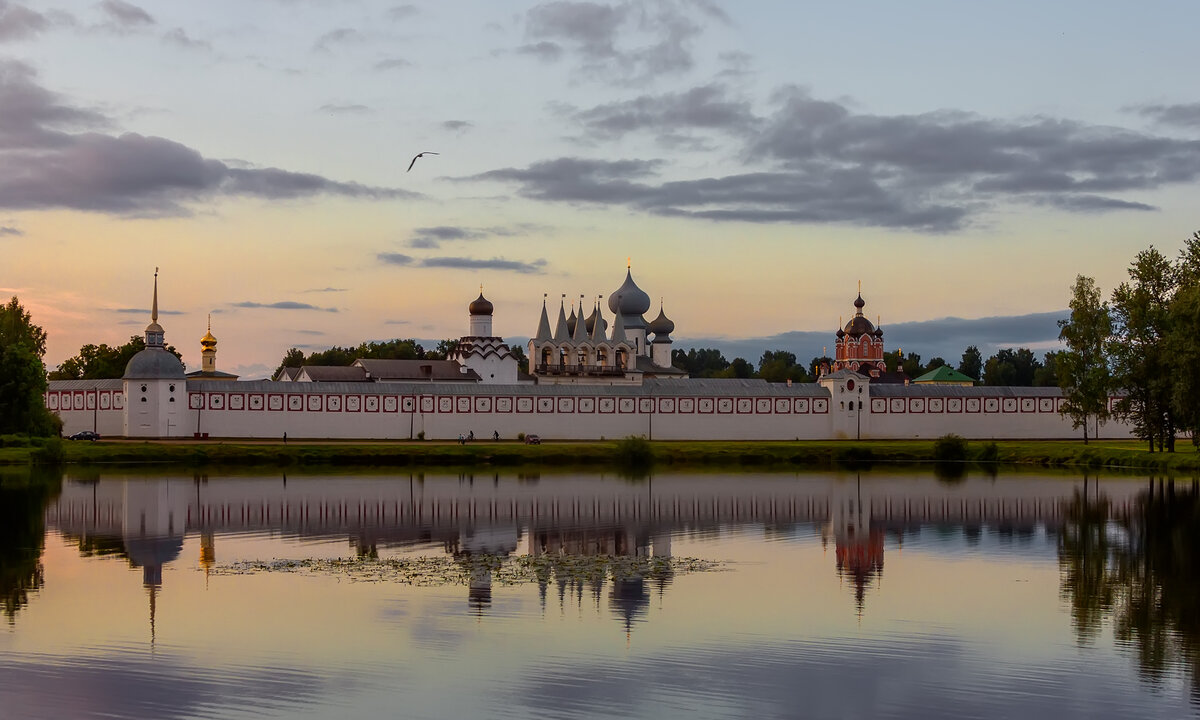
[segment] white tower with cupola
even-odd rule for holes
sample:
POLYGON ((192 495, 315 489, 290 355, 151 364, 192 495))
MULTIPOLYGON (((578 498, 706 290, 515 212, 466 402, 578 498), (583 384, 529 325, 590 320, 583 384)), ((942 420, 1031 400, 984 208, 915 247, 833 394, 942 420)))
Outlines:
POLYGON ((186 396, 186 380, 183 366, 178 357, 166 349, 163 328, 158 323, 157 268, 155 274, 151 322, 145 330, 145 348, 130 359, 123 376, 125 400, 124 435, 130 437, 158 438, 186 435, 188 429, 184 427, 186 396))

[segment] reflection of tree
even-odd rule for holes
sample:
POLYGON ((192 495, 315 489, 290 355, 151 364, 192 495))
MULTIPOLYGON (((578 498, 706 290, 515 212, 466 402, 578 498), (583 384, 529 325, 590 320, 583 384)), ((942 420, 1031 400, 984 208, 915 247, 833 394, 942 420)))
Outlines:
POLYGON ((23 476, 0 476, 0 600, 3 604, 3 610, 10 623, 15 622, 15 615, 28 601, 28 594, 39 589, 43 583, 41 556, 44 545, 45 525, 44 519, 47 503, 61 491, 61 474, 46 470, 36 469, 23 476))
POLYGON ((1064 594, 1070 599, 1075 625, 1082 641, 1095 637, 1103 617, 1110 617, 1117 642, 1135 652, 1143 678, 1155 683, 1174 666, 1186 667, 1190 675, 1193 697, 1200 702, 1200 555, 1195 547, 1200 534, 1200 495, 1195 488, 1176 494, 1174 486, 1161 484, 1140 496, 1127 513, 1112 513, 1105 501, 1075 499, 1063 533, 1060 550, 1064 594))

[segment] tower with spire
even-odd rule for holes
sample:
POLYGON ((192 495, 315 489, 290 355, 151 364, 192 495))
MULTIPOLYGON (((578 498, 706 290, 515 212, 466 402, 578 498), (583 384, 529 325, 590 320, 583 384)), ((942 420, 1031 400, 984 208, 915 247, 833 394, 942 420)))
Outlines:
POLYGON ((176 355, 166 349, 164 328, 158 323, 158 272, 156 267, 150 324, 145 329, 145 348, 133 356, 127 364, 123 377, 125 398, 124 415, 124 436, 129 437, 161 437, 182 436, 188 434, 183 422, 186 412, 186 379, 182 363, 176 355))

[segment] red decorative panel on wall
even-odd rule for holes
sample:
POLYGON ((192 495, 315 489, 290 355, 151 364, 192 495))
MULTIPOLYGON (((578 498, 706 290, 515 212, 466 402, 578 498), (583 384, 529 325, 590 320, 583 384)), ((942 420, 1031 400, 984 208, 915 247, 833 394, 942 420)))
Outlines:
POLYGON ((485 396, 474 398, 474 411, 478 413, 488 413, 492 412, 493 398, 485 396))
POLYGON ((223 410, 226 408, 225 393, 215 392, 213 393, 206 393, 207 399, 208 409, 213 410, 223 410))
POLYGON ((654 398, 638 398, 638 412, 645 414, 652 413, 654 410, 654 398))
POLYGON ((818 398, 813 400, 813 413, 820 414, 824 414, 828 412, 829 401, 824 398, 818 398))
POLYGON ((306 397, 306 409, 311 412, 318 412, 322 411, 324 404, 324 399, 321 395, 311 394, 306 397))
POLYGON ((552 413, 554 410, 554 398, 550 397, 536 397, 536 408, 538 413, 552 413))
POLYGON ((615 412, 616 406, 616 402, 615 398, 607 397, 601 397, 598 401, 598 408, 600 413, 611 413, 615 412))
POLYGON ((733 413, 734 409, 734 399, 725 397, 716 399, 716 404, 717 412, 723 414, 733 413))
POLYGON ((571 397, 559 397, 557 399, 556 408, 558 413, 575 413, 575 398, 571 397))
POLYGON ((496 412, 501 413, 511 413, 513 410, 513 399, 510 397, 496 397, 495 402, 496 412))
POLYGON ((228 396, 228 409, 235 411, 240 411, 245 409, 245 395, 241 393, 230 393, 228 396))
POLYGON ((1032 413, 1037 411, 1037 403, 1035 398, 1020 398, 1019 401, 1020 412, 1025 413, 1032 413))
POLYGON ((188 400, 189 409, 198 410, 204 409, 205 403, 204 394, 197 392, 193 393, 189 393, 188 400))
POLYGON ((908 398, 908 412, 919 414, 924 413, 926 409, 926 402, 925 398, 908 398))
POLYGON ((682 414, 691 414, 695 412, 696 402, 694 398, 680 398, 677 404, 678 412, 682 414))
POLYGON ((249 410, 254 411, 260 411, 264 410, 265 404, 265 396, 261 393, 254 393, 248 395, 247 401, 249 410))
POLYGON ((290 412, 299 412, 304 410, 304 396, 295 394, 289 394, 287 397, 287 410, 290 412))
POLYGON ((1017 398, 1006 397, 1002 399, 1002 408, 1004 413, 1012 413, 1018 411, 1018 402, 1017 398))
POLYGON ((946 398, 946 412, 951 413, 961 413, 963 409, 963 398, 946 398))
POLYGON ((1055 398, 1040 398, 1038 405, 1038 412, 1043 413, 1054 413, 1055 398))
POLYGON ((676 412, 676 398, 659 398, 658 403, 657 412, 668 414, 672 414, 676 412))
POLYGON ((455 398, 448 396, 438 396, 436 399, 438 413, 452 413, 454 410, 454 402, 455 398))
POLYGON ((530 397, 518 397, 516 400, 516 409, 518 413, 531 413, 534 409, 534 400, 530 397))
POLYGON ((798 398, 794 400, 794 408, 793 412, 799 414, 806 414, 810 412, 811 404, 810 400, 807 398, 798 398))
POLYGON ((365 412, 372 413, 376 413, 380 411, 381 407, 381 398, 376 395, 368 395, 363 397, 363 408, 365 412))
POLYGON ((944 412, 945 403, 943 398, 929 398, 927 404, 927 409, 929 413, 940 413, 944 412))
POLYGON ((286 405, 285 396, 278 394, 271 394, 267 396, 267 406, 269 411, 283 411, 286 405))
POLYGON ((345 410, 348 412, 362 412, 362 398, 358 395, 347 395, 344 400, 345 410))
POLYGON ((634 413, 636 405, 633 398, 623 397, 618 399, 618 409, 620 413, 634 413))
POLYGON ((736 414, 751 414, 754 408, 754 404, 752 398, 742 398, 740 397, 735 399, 736 414))
POLYGON ((871 413, 884 414, 887 412, 887 400, 884 398, 871 398, 871 413))
POLYGON ((907 405, 904 398, 891 398, 889 404, 889 413, 902 413, 906 412, 907 405))
POLYGON ((712 398, 700 398, 697 402, 697 412, 703 414, 710 414, 714 412, 716 404, 716 401, 712 398))
POLYGON ((999 411, 1000 405, 999 398, 984 398, 984 413, 995 413, 999 411))
POLYGON ((592 397, 583 397, 578 399, 578 412, 584 414, 590 414, 595 412, 596 402, 596 398, 592 397))

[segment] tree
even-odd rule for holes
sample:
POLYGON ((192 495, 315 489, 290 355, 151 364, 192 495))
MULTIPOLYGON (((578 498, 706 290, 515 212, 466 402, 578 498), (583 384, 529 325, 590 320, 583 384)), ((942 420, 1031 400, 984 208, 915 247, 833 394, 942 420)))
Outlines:
MULTIPOLYGON (((140 336, 131 336, 129 341, 121 346, 111 347, 106 344, 88 344, 81 347, 79 354, 63 361, 56 370, 50 372, 49 380, 94 379, 104 379, 121 378, 130 359, 145 348, 145 339, 140 336)), ((182 360, 181 354, 172 346, 167 346, 166 350, 182 360)))
POLYGON ((43 400, 47 387, 46 373, 42 358, 45 351, 46 334, 42 328, 32 323, 31 318, 14 296, 8 304, 0 307, 0 434, 23 433, 34 435, 56 435, 61 428, 61 424, 45 407, 43 400))
POLYGON ((826 355, 822 356, 812 358, 808 366, 811 377, 815 378, 819 378, 821 374, 821 368, 824 367, 833 368, 834 359, 826 355))
POLYGON ((719 376, 727 378, 739 378, 744 379, 754 377, 754 369, 753 365, 743 358, 737 357, 728 366, 719 376))
POLYGON ((982 378, 983 364, 983 359, 979 349, 973 345, 967 348, 962 355, 961 360, 957 368, 958 371, 969 377, 978 381, 982 378))
POLYGON ((1114 333, 1109 348, 1115 382, 1127 392, 1117 406, 1117 411, 1131 420, 1138 437, 1148 442, 1150 450, 1173 451, 1176 422, 1171 400, 1174 375, 1182 369, 1171 358, 1167 348, 1170 320, 1170 306, 1177 284, 1176 268, 1152 246, 1138 254, 1128 270, 1130 279, 1114 289, 1111 308, 1114 325, 1114 333))
POLYGON ((1074 428, 1084 428, 1084 444, 1088 443, 1088 418, 1094 418, 1097 426, 1109 418, 1108 400, 1112 385, 1107 348, 1113 333, 1113 325, 1109 305, 1101 301, 1100 292, 1092 278, 1078 275, 1072 290, 1072 298, 1069 304, 1071 315, 1069 319, 1059 321, 1060 333, 1059 338, 1067 347, 1054 357, 1058 383, 1064 394, 1064 402, 1061 413, 1070 417, 1074 428))
POLYGON ((511 354, 516 358, 518 365, 518 372, 527 373, 529 372, 528 365, 528 361, 522 346, 518 345, 511 345, 510 350, 511 354))
POLYGON ((692 378, 703 378, 720 377, 730 364, 718 349, 697 349, 693 348, 687 351, 679 350, 673 350, 672 359, 674 365, 687 371, 692 378))
POLYGON ((305 362, 305 356, 303 352, 297 348, 293 347, 286 352, 281 362, 272 375, 272 378, 277 378, 283 368, 298 368, 303 366, 305 362))
POLYGON ((1058 364, 1060 352, 1056 351, 1049 351, 1044 354, 1041 367, 1037 367, 1034 372, 1032 383, 1033 387, 1058 387, 1058 364))
POLYGON ((1032 350, 1025 348, 1014 349, 1007 348, 1000 350, 984 364, 983 373, 983 384, 990 386, 1017 386, 1028 387, 1033 385, 1036 372, 1043 367, 1041 362, 1037 360, 1032 350))
POLYGON ((759 362, 758 371, 758 376, 769 382, 806 382, 808 379, 803 367, 797 364, 795 354, 787 351, 778 350, 774 351, 765 351, 759 362))
POLYGON ((1200 376, 1195 369, 1200 368, 1200 278, 1180 289, 1173 299, 1170 309, 1170 334, 1166 347, 1175 364, 1176 374, 1171 389, 1170 402, 1180 429, 1186 429, 1191 435, 1193 444, 1200 447, 1200 376))
POLYGON ((458 345, 458 339, 447 339, 439 341, 435 349, 430 351, 425 351, 425 359, 438 360, 446 360, 450 354, 458 345))
POLYGON ((946 360, 940 357, 932 357, 925 367, 924 371, 927 373, 941 367, 944 367, 949 365, 946 360))

